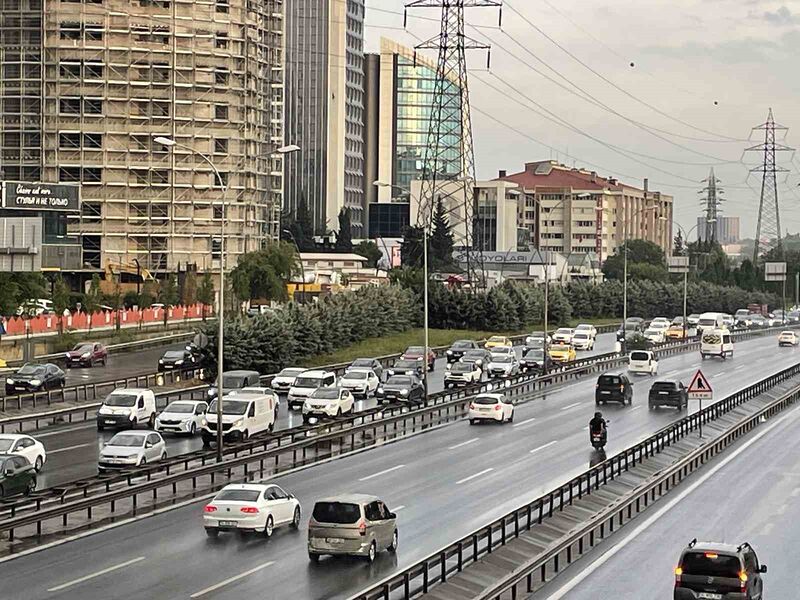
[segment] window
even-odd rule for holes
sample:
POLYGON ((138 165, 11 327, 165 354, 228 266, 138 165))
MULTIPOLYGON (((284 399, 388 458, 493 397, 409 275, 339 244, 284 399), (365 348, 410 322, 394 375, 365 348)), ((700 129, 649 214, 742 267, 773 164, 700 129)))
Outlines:
POLYGON ((217 0, 216 5, 216 12, 221 13, 228 13, 229 11, 229 0, 217 0))
POLYGON ((77 40, 81 39, 81 27, 80 23, 76 22, 62 22, 60 25, 60 39, 65 40, 77 40))
MULTIPOLYGON (((59 103, 59 110, 60 114, 80 114, 81 110, 81 98, 62 98, 59 103)), ((5 106, 6 112, 11 112, 8 106, 5 106)))
POLYGON ((220 205, 214 205, 212 208, 213 212, 211 217, 215 220, 221 220, 223 217, 223 207, 220 205))
POLYGON ((377 501, 368 504, 365 508, 365 516, 368 521, 378 521, 382 520, 381 510, 377 501))
POLYGON ((156 184, 169 184, 169 170, 163 169, 152 169, 151 172, 151 183, 156 184))
POLYGON ((98 115, 102 114, 103 110, 103 101, 98 98, 90 98, 84 99, 83 106, 83 110, 84 114, 94 114, 98 115))
POLYGON ((99 133, 84 133, 83 136, 83 145, 84 149, 102 149, 102 142, 103 134, 99 133))
POLYGON ((84 77, 91 79, 99 79, 103 78, 104 74, 104 66, 101 64, 85 64, 84 67, 84 77))
POLYGON ((153 101, 151 105, 152 107, 152 117, 169 117, 170 113, 170 106, 169 102, 157 101, 153 101))
POLYGON ((214 154, 228 154, 228 144, 229 140, 225 138, 215 138, 214 141, 214 154))
POLYGON ((85 29, 85 37, 87 41, 101 41, 103 38, 103 32, 100 25, 87 25, 85 29))
POLYGON ((217 32, 215 39, 215 47, 218 49, 228 49, 228 34, 224 32, 217 32))
POLYGON ((229 72, 225 70, 219 69, 215 71, 215 84, 218 85, 224 86, 228 85, 229 77, 229 72))
POLYGON ((59 182, 81 182, 81 171, 80 167, 61 167, 59 170, 59 182))
POLYGON ((80 133, 59 133, 59 149, 79 149, 81 146, 81 137, 80 133))
POLYGON ((229 180, 229 172, 219 172, 219 178, 215 174, 213 179, 214 183, 214 187, 227 187, 229 180))
POLYGON ((214 108, 214 114, 215 112, 214 118, 218 120, 228 120, 228 105, 216 104, 214 108))
POLYGON ((100 183, 102 180, 102 169, 97 167, 84 167, 82 171, 83 171, 83 181, 89 183, 100 183))
POLYGON ((61 62, 60 65, 60 76, 63 78, 81 78, 81 63, 65 63, 61 62))

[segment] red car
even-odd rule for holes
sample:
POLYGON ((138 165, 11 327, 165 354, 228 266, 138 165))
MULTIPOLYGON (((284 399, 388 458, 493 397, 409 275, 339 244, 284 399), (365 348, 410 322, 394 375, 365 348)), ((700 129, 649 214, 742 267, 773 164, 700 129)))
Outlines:
MULTIPOLYGON (((409 346, 401 356, 401 360, 413 360, 422 361, 425 354, 425 350, 423 346, 409 346)), ((436 355, 429 347, 427 361, 429 371, 433 371, 435 366, 436 355)))
POLYGON ((99 363, 105 366, 107 362, 108 353, 106 348, 102 344, 85 342, 78 344, 70 351, 66 353, 66 368, 87 366, 91 367, 99 363))

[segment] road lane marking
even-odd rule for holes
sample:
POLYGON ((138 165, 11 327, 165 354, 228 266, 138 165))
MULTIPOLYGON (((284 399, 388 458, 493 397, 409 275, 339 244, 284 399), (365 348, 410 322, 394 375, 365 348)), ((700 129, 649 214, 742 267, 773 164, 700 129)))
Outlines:
POLYGON ((558 441, 559 440, 554 440, 550 442, 534 449, 530 451, 531 454, 535 453, 546 448, 551 446, 557 443, 558 441))
POLYGON ((456 482, 456 486, 481 476, 494 470, 493 468, 488 468, 484 470, 456 482))
POLYGON ((47 454, 53 454, 72 450, 85 447, 94 446, 97 444, 91 443, 87 443, 85 444, 81 444, 53 450, 46 450, 47 454))
POLYGON ((642 405, 636 405, 630 409, 630 411, 634 411, 642 408, 644 406, 642 405))
POLYGON ((143 556, 138 557, 110 567, 65 583, 47 590, 49 592, 56 592, 68 588, 86 581, 120 569, 136 563, 146 559, 143 556))
POLYGON ((402 468, 406 465, 401 464, 390 468, 359 479, 359 481, 366 481, 383 475, 397 470, 402 468))
POLYGON ((238 575, 229 578, 219 583, 192 594, 191 594, 190 598, 197 598, 230 584, 266 568, 274 564, 274 561, 269 561, 253 568, 238 575))
POLYGON ((406 508, 406 506, 404 505, 398 505, 400 506, 396 506, 393 510, 393 512, 397 512, 402 510, 406 508))
POLYGON ((574 403, 561 408, 560 410, 563 411, 568 410, 575 407, 579 406, 583 403, 578 402, 576 403, 574 403))
POLYGON ((91 429, 96 428, 96 424, 94 422, 81 426, 56 430, 54 431, 40 433, 36 432, 36 438, 47 437, 49 436, 60 435, 67 433, 78 431, 86 429, 91 429))
POLYGON ((521 427, 529 425, 533 423, 536 419, 534 418, 529 418, 529 419, 519 422, 513 424, 513 427, 521 427))
POLYGON ((475 442, 479 440, 479 438, 474 438, 467 441, 448 447, 448 450, 454 450, 475 442))

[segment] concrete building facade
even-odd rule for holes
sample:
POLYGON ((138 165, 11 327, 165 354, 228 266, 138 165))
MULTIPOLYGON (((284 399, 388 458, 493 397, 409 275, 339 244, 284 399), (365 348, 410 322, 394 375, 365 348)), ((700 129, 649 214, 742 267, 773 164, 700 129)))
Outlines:
MULTIPOLYGON (((740 220, 738 216, 723 216, 719 215, 714 226, 717 241, 722 245, 736 244, 740 240, 740 220)), ((706 235, 705 222, 706 216, 697 217, 697 239, 701 241, 705 241, 706 235)))

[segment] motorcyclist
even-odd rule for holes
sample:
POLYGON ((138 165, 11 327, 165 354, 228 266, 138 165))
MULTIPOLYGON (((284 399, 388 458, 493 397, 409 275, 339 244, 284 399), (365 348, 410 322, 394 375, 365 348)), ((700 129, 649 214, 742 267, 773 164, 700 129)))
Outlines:
POLYGON ((602 413, 598 411, 594 415, 593 419, 590 420, 589 425, 591 433, 597 433, 606 434, 606 422, 603 418, 602 413))

